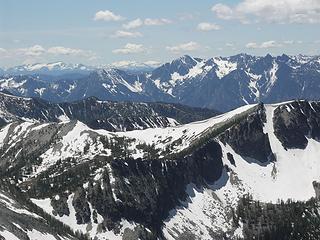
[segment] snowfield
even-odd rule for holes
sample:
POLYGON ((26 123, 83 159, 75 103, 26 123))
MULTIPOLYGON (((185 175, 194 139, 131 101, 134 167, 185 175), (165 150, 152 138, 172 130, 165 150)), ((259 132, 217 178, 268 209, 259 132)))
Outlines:
MULTIPOLYGON (((226 233, 228 237, 243 237, 241 226, 235 230, 231 222, 231 210, 236 208, 239 200, 243 195, 248 193, 252 195, 254 199, 264 202, 276 203, 280 199, 285 201, 289 199, 304 201, 316 196, 312 182, 320 180, 320 167, 318 163, 320 154, 320 143, 312 139, 308 139, 307 149, 285 149, 274 133, 273 117, 275 109, 281 105, 285 105, 290 110, 290 102, 278 104, 264 105, 266 112, 266 122, 262 131, 268 134, 272 151, 276 157, 276 161, 263 164, 253 160, 249 161, 235 152, 228 144, 219 143, 222 149, 222 156, 223 165, 228 166, 229 172, 224 168, 221 178, 213 184, 199 189, 193 183, 187 184, 186 191, 188 198, 170 211, 169 216, 164 222, 163 229, 164 236, 168 239, 176 239, 182 232, 189 231, 206 240, 212 239, 212 229, 218 234, 226 233), (227 157, 227 153, 232 153, 236 165, 231 164, 227 157)), ((35 167, 32 177, 36 176, 55 164, 59 160, 63 160, 69 157, 77 156, 80 162, 98 155, 111 155, 110 149, 104 149, 102 143, 96 140, 100 137, 106 137, 110 140, 121 137, 131 139, 129 149, 134 150, 132 157, 137 158, 142 157, 144 152, 136 148, 137 144, 145 143, 163 151, 169 146, 173 145, 172 152, 177 153, 187 148, 197 140, 212 130, 241 115, 257 109, 255 104, 244 106, 224 114, 209 119, 188 124, 164 128, 154 128, 124 132, 109 132, 105 130, 93 130, 79 121, 67 121, 55 125, 61 126, 59 131, 60 137, 40 156, 43 160, 40 166, 35 167), (88 145, 89 149, 84 153, 84 148, 88 145), (173 144, 180 139, 178 146, 173 144)), ((135 229, 136 223, 130 222, 123 219, 121 223, 122 227, 117 234, 111 231, 98 232, 98 224, 103 221, 102 216, 98 215, 98 223, 93 223, 80 225, 76 224, 75 210, 72 204, 73 194, 69 194, 67 202, 70 212, 70 216, 54 217, 69 226, 75 231, 88 232, 92 237, 96 236, 100 239, 120 239, 125 228, 135 229)), ((52 124, 40 125, 36 123, 26 122, 18 125, 13 131, 9 131, 11 124, 0 130, 0 147, 9 144, 13 147, 21 139, 26 139, 33 131, 41 131, 49 128, 52 124)), ((31 199, 34 203, 53 216, 53 210, 50 198, 44 199, 31 199)), ((23 209, 15 209, 13 203, 4 196, 0 195, 0 203, 6 204, 10 209, 23 214, 32 214, 23 209)), ((117 179, 112 176, 112 169, 109 163, 106 167, 110 175, 110 183, 113 188, 117 179)), ((34 231, 27 233, 31 239, 37 239, 42 233, 34 231)), ((97 169, 94 180, 99 181, 101 177, 101 169, 97 169)), ((10 233, 3 229, 0 234, 9 239, 10 233)), ((42 238, 51 239, 43 234, 42 238)), ((112 198, 117 201, 115 193, 112 198)))
POLYGON ((276 104, 272 105, 265 105, 267 118, 267 121, 264 127, 264 132, 268 133, 272 151, 276 157, 276 161, 263 165, 256 162, 249 162, 241 156, 236 153, 231 147, 220 142, 223 153, 223 164, 228 166, 231 170, 228 174, 225 170, 221 177, 214 185, 210 185, 207 189, 198 189, 192 184, 188 185, 186 189, 189 198, 187 202, 181 202, 181 205, 171 211, 171 215, 165 222, 163 231, 167 239, 176 239, 179 233, 183 233, 185 230, 202 236, 202 239, 212 239, 209 233, 209 229, 214 229, 229 233, 234 237, 242 237, 242 232, 240 228, 231 233, 232 226, 227 216, 230 214, 230 208, 236 208, 238 201, 243 195, 248 193, 252 195, 254 199, 263 202, 268 202, 277 203, 280 199, 285 201, 289 199, 301 201, 305 201, 316 196, 312 181, 320 181, 320 166, 318 162, 320 154, 320 143, 312 139, 308 139, 308 144, 306 149, 293 149, 285 150, 275 135, 273 125, 273 114, 275 109, 282 104, 276 104), (228 152, 233 155, 235 162, 235 166, 230 163, 227 157, 228 152))

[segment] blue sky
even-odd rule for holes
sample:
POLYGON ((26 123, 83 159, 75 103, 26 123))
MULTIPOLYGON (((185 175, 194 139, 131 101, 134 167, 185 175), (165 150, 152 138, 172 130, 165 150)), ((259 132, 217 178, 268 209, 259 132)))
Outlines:
POLYGON ((150 63, 167 61, 184 54, 205 58, 221 55, 226 56, 243 52, 256 55, 264 55, 268 53, 275 55, 284 53, 289 54, 304 54, 313 55, 320 54, 320 2, 316 0, 237 0, 233 1, 197 0, 164 0, 160 1, 140 0, 131 1, 127 0, 57 0, 53 1, 33 0, 0 0, 0 66, 5 67, 27 63, 61 61, 93 65, 106 64, 120 64, 127 61, 146 62, 150 63))

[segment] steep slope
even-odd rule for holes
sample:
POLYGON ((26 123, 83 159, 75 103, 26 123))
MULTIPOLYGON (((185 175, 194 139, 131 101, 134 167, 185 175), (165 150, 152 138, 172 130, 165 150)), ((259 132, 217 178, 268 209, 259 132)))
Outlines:
MULTIPOLYGON (((1 180, 0 201, 0 239, 17 240, 37 240, 41 239, 56 240, 68 240, 77 239, 81 236, 76 236, 65 224, 65 226, 52 218, 45 219, 46 216, 41 209, 37 208, 34 204, 24 201, 18 191, 16 195, 8 194, 8 189, 6 189, 7 183, 1 180), (18 198, 20 202, 17 201, 18 198)), ((10 185, 11 190, 15 189, 10 185)))
POLYGON ((92 128, 97 129, 104 129, 112 131, 142 129, 152 127, 165 127, 207 118, 217 114, 214 110, 194 108, 175 104, 155 103, 137 103, 123 102, 101 101, 95 98, 88 98, 80 101, 69 103, 61 103, 57 104, 48 102, 44 100, 36 98, 27 98, 17 97, 0 91, 0 124, 3 125, 10 122, 21 120, 44 122, 59 122, 69 120, 78 120, 83 122, 92 128))
POLYGON ((1 151, 1 178, 16 184, 34 203, 63 223, 92 237, 118 239, 154 239, 158 237, 168 239, 188 238, 186 239, 244 238, 248 237, 244 231, 244 222, 235 221, 234 214, 239 202, 245 194, 249 194, 256 200, 275 203, 279 199, 292 199, 304 201, 316 196, 320 179, 317 160, 319 155, 320 102, 299 101, 272 105, 249 105, 210 119, 173 127, 149 129, 114 133, 103 130, 94 130, 79 121, 67 121, 59 123, 14 122, 2 128, 0 133, 1 151), (292 138, 292 133, 297 134, 292 138))

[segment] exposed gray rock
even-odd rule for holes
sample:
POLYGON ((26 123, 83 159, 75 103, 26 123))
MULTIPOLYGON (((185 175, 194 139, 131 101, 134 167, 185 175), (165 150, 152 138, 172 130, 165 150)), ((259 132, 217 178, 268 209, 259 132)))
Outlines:
POLYGON ((281 142, 284 148, 290 149, 291 148, 296 148, 303 149, 307 146, 309 137, 315 140, 320 140, 320 105, 318 102, 296 101, 294 102, 279 106, 274 112, 274 116, 273 120, 274 124, 274 132, 277 137, 281 142))
POLYGON ((265 112, 263 105, 260 105, 256 112, 250 115, 245 119, 236 124, 227 130, 222 134, 220 136, 221 141, 225 143, 230 145, 234 150, 234 151, 240 155, 248 158, 248 161, 256 160, 262 163, 275 160, 271 149, 269 140, 268 135, 263 132, 263 127, 266 120, 265 112))

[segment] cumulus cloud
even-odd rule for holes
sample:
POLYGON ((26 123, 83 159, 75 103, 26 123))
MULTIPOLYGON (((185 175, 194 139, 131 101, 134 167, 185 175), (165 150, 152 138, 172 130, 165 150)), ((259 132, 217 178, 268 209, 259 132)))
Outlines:
POLYGON ((144 25, 147 26, 159 26, 169 24, 173 21, 170 20, 165 18, 161 18, 157 19, 158 18, 153 19, 151 18, 147 18, 143 20, 139 18, 132 20, 125 24, 123 24, 123 28, 128 29, 132 29, 140 27, 144 25))
POLYGON ((103 11, 99 11, 95 14, 94 19, 96 21, 102 20, 105 21, 119 21, 124 20, 124 17, 123 17, 119 15, 117 15, 111 11, 107 10, 103 11))
POLYGON ((219 3, 214 5, 211 10, 215 13, 217 17, 223 19, 228 20, 233 19, 237 19, 245 23, 253 19, 256 21, 261 21, 283 23, 320 23, 320 1, 316 0, 267 0, 269 1, 261 0, 242 0, 239 4, 232 6, 224 4, 219 3))
POLYGON ((147 26, 158 26, 168 24, 172 23, 171 22, 171 20, 165 18, 155 19, 150 18, 146 18, 144 21, 144 24, 147 26))
POLYGON ((199 49, 199 47, 200 47, 198 43, 191 41, 187 43, 183 43, 175 46, 168 46, 165 48, 169 51, 176 53, 188 51, 193 51, 199 49))
POLYGON ((217 15, 217 17, 222 19, 229 20, 236 17, 233 9, 230 7, 224 4, 219 3, 215 5, 210 9, 217 15))
POLYGON ((21 48, 17 49, 16 53, 28 56, 39 56, 46 52, 46 48, 45 50, 41 45, 36 45, 26 48, 21 48))
POLYGON ((112 35, 112 37, 117 38, 131 38, 142 37, 142 34, 139 32, 133 32, 127 31, 119 30, 115 32, 116 33, 112 35))
POLYGON ((33 46, 24 48, 10 49, 0 49, 0 53, 3 53, 0 55, 4 55, 8 57, 32 57, 34 58, 44 56, 48 56, 52 55, 59 56, 67 55, 80 56, 91 58, 97 57, 96 56, 95 52, 80 49, 76 49, 59 46, 57 46, 46 48, 40 45, 35 45, 33 46))
POLYGON ((197 27, 198 30, 201 31, 205 31, 220 30, 221 28, 220 26, 214 23, 202 22, 203 23, 199 23, 197 27))
POLYGON ((136 19, 131 21, 125 24, 123 24, 123 27, 126 29, 132 29, 137 28, 143 25, 143 21, 139 18, 136 19))
POLYGON ((112 52, 116 54, 128 54, 141 53, 146 51, 146 49, 142 44, 138 44, 128 43, 122 48, 113 50, 112 52))
POLYGON ((264 49, 280 47, 282 46, 282 44, 277 42, 273 40, 269 41, 268 41, 260 43, 260 44, 255 42, 251 42, 246 44, 246 48, 251 49, 264 49))
POLYGON ((60 55, 86 55, 86 51, 85 51, 81 49, 76 49, 68 48, 60 46, 55 46, 57 47, 51 47, 47 49, 47 53, 51 54, 60 55))

